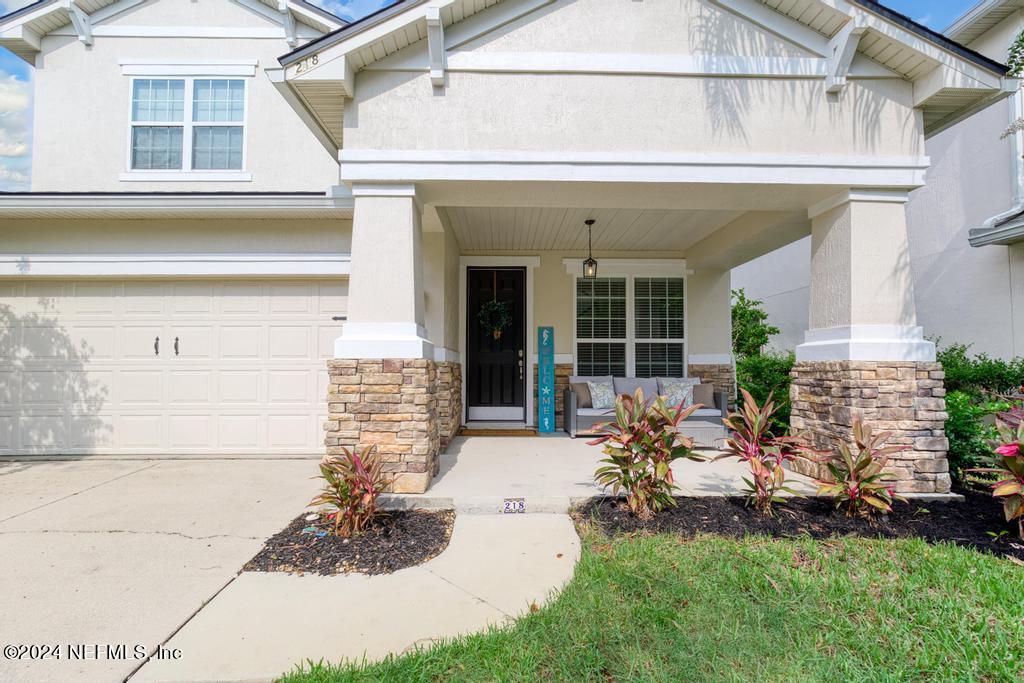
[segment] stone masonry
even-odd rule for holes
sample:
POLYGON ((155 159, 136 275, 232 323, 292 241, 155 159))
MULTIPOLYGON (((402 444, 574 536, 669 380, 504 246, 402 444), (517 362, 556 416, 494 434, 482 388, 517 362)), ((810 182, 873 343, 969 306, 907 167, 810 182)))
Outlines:
POLYGON ((728 393, 730 403, 735 402, 737 397, 735 367, 731 364, 719 364, 697 365, 690 364, 688 368, 688 374, 693 377, 698 377, 705 383, 710 383, 714 385, 717 391, 724 391, 728 393))
POLYGON ((383 469, 393 478, 389 490, 399 493, 420 493, 425 491, 439 467, 440 440, 437 403, 438 367, 434 360, 373 359, 329 360, 328 418, 324 426, 326 434, 325 443, 328 455, 340 453, 342 447, 364 447, 375 443, 384 463, 383 469))
MULTIPOLYGON (((809 432, 816 447, 831 450, 834 437, 851 441, 853 418, 858 415, 876 431, 892 432, 889 444, 910 446, 890 459, 890 470, 895 476, 895 490, 899 493, 949 493, 951 484, 947 460, 948 442, 944 430, 947 417, 945 401, 944 373, 939 363, 900 361, 867 362, 861 361, 798 362, 792 372, 792 425, 795 430, 809 432)), ((824 467, 808 460, 800 460, 794 468, 812 476, 825 476, 824 467)))
MULTIPOLYGON (((569 378, 573 373, 573 363, 567 364, 555 364, 555 406, 556 432, 564 429, 564 393, 569 385, 569 378)), ((539 364, 535 363, 533 367, 534 393, 534 424, 539 425, 539 377, 539 364)))
POLYGON ((462 407, 462 373, 461 364, 457 362, 446 361, 437 363, 437 417, 440 448, 442 452, 446 449, 451 440, 458 434, 461 425, 462 407))

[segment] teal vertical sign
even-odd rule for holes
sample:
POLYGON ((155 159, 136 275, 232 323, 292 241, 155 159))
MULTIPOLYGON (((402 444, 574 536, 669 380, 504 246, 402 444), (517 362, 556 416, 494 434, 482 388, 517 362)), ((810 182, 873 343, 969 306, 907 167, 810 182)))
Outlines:
POLYGON ((539 420, 538 429, 540 433, 551 433, 555 431, 555 375, 554 352, 554 332, 553 327, 538 327, 538 416, 539 420))

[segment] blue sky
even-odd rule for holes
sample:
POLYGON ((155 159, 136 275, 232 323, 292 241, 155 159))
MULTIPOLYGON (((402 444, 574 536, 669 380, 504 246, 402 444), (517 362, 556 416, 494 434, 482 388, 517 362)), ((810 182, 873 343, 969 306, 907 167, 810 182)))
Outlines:
MULTIPOLYGON (((4 49, 0 47, 0 190, 28 190, 30 173, 31 117, 31 67, 4 49)), ((881 0, 884 4, 936 30, 942 30, 967 9, 975 4, 978 0, 881 0)), ((326 9, 349 20, 363 16, 395 0, 311 0, 326 9)), ((28 4, 33 0, 0 0, 0 16, 28 4)))

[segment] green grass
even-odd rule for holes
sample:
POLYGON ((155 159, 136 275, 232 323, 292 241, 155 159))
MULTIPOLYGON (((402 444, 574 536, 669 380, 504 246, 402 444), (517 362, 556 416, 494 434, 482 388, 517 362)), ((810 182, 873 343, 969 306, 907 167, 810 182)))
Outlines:
POLYGON ((307 667, 282 679, 289 683, 351 681, 855 681, 1024 681, 1024 568, 1013 563, 949 545, 932 546, 923 542, 845 539, 823 542, 752 537, 739 541, 710 537, 688 542, 669 535, 608 539, 586 532, 583 555, 574 579, 554 603, 504 629, 467 637, 371 665, 307 667))

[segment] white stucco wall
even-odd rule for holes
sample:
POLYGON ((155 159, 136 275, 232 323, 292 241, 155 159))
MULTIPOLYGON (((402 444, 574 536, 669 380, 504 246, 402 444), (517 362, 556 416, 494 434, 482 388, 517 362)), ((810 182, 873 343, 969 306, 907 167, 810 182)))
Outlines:
MULTIPOLYGON (((321 191, 337 183, 337 162, 315 139, 267 78, 262 69, 278 67, 277 58, 290 49, 284 39, 146 38, 98 37, 89 48, 72 36, 45 36, 34 74, 35 107, 32 186, 33 191, 321 191), (247 79, 245 172, 252 173, 252 182, 120 182, 118 176, 128 170, 131 77, 122 74, 120 59, 157 60, 257 60, 256 76, 247 79)), ((248 28, 266 29, 275 25, 234 3, 223 0, 161 0, 137 6, 104 25, 164 27, 170 26, 248 28)))
MULTIPOLYGON (((355 98, 345 108, 345 147, 352 150, 486 150, 716 153, 918 155, 924 150, 920 114, 912 109, 912 84, 901 79, 863 80, 853 78, 842 97, 826 97, 824 80, 808 79, 730 77, 711 78, 647 75, 447 71, 445 87, 435 89, 415 58, 417 50, 426 55, 423 41, 357 73, 355 98)), ((550 5, 460 47, 449 59, 454 63, 460 54, 504 52, 511 61, 528 51, 538 55, 586 51, 608 55, 730 55, 757 58, 776 56, 807 56, 804 51, 705 0, 653 0, 637 3, 610 3, 605 0, 557 0, 550 5)))
MULTIPOLYGON (((1007 358, 1024 354, 1024 287, 1020 284, 1024 270, 1024 248, 999 246, 972 248, 968 242, 968 232, 988 218, 1010 208, 1013 198, 1010 172, 1013 156, 1010 140, 999 140, 1010 119, 1009 102, 1004 100, 926 141, 926 152, 931 160, 925 187, 913 192, 907 207, 910 259, 915 283, 917 319, 927 335, 941 338, 943 343, 968 343, 976 351, 1007 358)), ((775 348, 788 349, 801 342, 807 319, 810 238, 733 269, 734 287, 745 287, 749 296, 764 300, 772 323, 784 331, 771 342, 775 348)), ((1009 43, 1024 24, 1024 17, 1018 11, 969 46, 997 60, 1005 60, 1009 43)))

